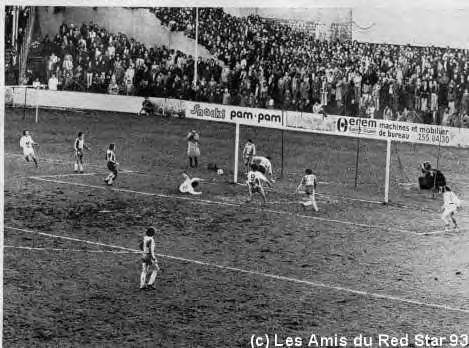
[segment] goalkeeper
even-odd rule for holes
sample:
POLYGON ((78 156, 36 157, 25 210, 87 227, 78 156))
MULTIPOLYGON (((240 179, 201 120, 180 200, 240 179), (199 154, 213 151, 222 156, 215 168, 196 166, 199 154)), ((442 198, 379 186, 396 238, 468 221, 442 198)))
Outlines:
POLYGON ((419 187, 422 191, 424 189, 428 190, 433 189, 434 192, 442 192, 446 185, 446 178, 440 170, 432 168, 430 161, 426 161, 420 166, 422 174, 424 175, 419 177, 419 187))

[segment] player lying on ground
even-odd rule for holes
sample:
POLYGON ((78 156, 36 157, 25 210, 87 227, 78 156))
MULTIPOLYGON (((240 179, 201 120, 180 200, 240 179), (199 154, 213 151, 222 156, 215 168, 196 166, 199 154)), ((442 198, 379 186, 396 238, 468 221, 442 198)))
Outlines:
POLYGON ((142 259, 142 270, 140 280, 140 289, 150 288, 154 288, 155 281, 157 276, 157 273, 160 269, 156 258, 155 251, 155 245, 154 236, 157 230, 153 227, 149 227, 146 232, 142 242, 140 244, 140 248, 143 252, 142 259), (150 274, 149 279, 147 284, 146 281, 148 274, 150 274))
POLYGON ((84 161, 83 163, 84 149, 85 149, 89 151, 90 149, 85 143, 84 138, 84 134, 81 132, 79 132, 77 138, 75 139, 74 146, 75 157, 76 161, 74 165, 74 171, 77 172, 83 173, 84 169, 84 161))
POLYGON ((260 172, 258 167, 256 164, 252 164, 250 170, 247 175, 247 179, 246 183, 248 187, 249 198, 248 198, 247 202, 251 201, 254 193, 260 193, 262 197, 264 203, 266 203, 266 196, 264 188, 264 183, 271 187, 272 187, 272 183, 266 178, 264 174, 260 172))
POLYGON ((455 217, 455 213, 462 207, 462 203, 453 191, 446 185, 443 189, 443 197, 444 203, 441 209, 443 212, 441 218, 445 224, 445 229, 448 229, 452 220, 455 229, 459 228, 458 227, 455 217))
POLYGON ((188 193, 194 195, 199 195, 203 193, 199 191, 195 191, 196 188, 199 187, 199 183, 203 180, 199 178, 190 178, 188 174, 184 172, 183 173, 184 182, 179 186, 179 191, 182 193, 188 193))
POLYGON ((299 192, 300 188, 303 188, 305 194, 307 199, 303 202, 301 204, 305 207, 312 205, 317 213, 318 209, 315 199, 315 192, 317 185, 317 178, 313 173, 311 169, 306 169, 305 174, 302 178, 301 181, 296 190, 295 193, 299 192))
POLYGON ((270 157, 258 156, 254 156, 251 162, 252 164, 256 164, 259 172, 263 174, 270 179, 271 182, 276 182, 273 178, 272 166, 270 157))
POLYGON ((112 185, 113 181, 116 179, 118 171, 118 162, 116 161, 116 157, 115 150, 116 148, 114 143, 111 143, 106 153, 107 167, 109 169, 110 173, 104 180, 108 185, 112 185))
POLYGON ((29 131, 24 129, 22 137, 20 139, 20 147, 22 148, 25 160, 28 162, 32 159, 37 169, 38 167, 38 161, 35 154, 34 147, 35 146, 39 146, 39 144, 33 141, 29 131))

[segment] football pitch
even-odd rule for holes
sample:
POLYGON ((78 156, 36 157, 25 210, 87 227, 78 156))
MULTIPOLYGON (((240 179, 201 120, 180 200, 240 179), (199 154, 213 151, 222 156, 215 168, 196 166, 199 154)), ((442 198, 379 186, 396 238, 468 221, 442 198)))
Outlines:
POLYGON ((344 336, 351 340, 360 334, 377 340, 379 335, 414 338, 418 333, 441 337, 457 339, 462 348, 469 323, 469 303, 468 276, 469 212, 463 209, 458 217, 461 230, 445 232, 439 214, 443 198, 432 199, 431 193, 413 190, 404 185, 417 180, 419 163, 427 159, 440 166, 453 190, 466 202, 469 196, 469 150, 393 144, 390 205, 383 205, 386 143, 312 134, 284 132, 284 175, 280 179, 281 131, 241 127, 241 145, 250 137, 256 144, 260 154, 271 156, 277 180, 263 207, 258 200, 246 204, 246 187, 232 184, 234 129, 232 125, 173 118, 139 118, 134 115, 99 112, 41 110, 39 123, 34 123, 33 110, 5 109, 4 314, 3 341, 5 347, 240 347, 265 346, 265 337, 285 345, 288 337, 301 338, 306 348, 312 334, 324 337, 344 336), (140 256, 138 245, 148 225, 157 227, 156 244, 161 269, 155 290, 139 291, 140 256), (188 169, 189 175, 203 178, 201 197, 182 196, 177 189, 187 164, 185 134, 193 128, 200 132, 201 159, 199 169, 188 169), (299 206, 300 196, 293 193, 306 167, 310 167, 319 177, 318 212, 299 206), (31 129, 33 139, 39 143, 40 169, 23 160, 18 144, 22 129, 31 129), (113 187, 104 186, 106 147, 114 141, 121 170, 113 187), (85 174, 73 173, 73 142, 79 130, 92 150, 85 153, 85 174), (207 170, 209 161, 224 169, 224 176, 207 170), (357 188, 355 182, 356 146, 360 146, 357 188))

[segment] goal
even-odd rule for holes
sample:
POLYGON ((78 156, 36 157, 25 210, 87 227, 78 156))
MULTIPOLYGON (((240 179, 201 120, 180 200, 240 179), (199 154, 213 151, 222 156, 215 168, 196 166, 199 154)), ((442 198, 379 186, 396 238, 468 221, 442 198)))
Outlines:
POLYGON ((35 122, 39 122, 39 108, 41 104, 40 101, 40 90, 44 88, 42 85, 37 86, 27 85, 16 85, 12 86, 5 86, 5 104, 10 107, 23 108, 24 112, 23 117, 26 118, 29 113, 28 110, 33 110, 35 122))

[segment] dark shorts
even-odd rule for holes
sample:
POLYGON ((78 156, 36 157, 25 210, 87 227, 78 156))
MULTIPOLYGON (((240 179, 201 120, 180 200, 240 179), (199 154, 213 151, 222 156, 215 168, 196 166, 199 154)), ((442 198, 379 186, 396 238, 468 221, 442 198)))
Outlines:
POLYGON ((155 265, 156 261, 156 259, 153 259, 150 254, 147 254, 142 257, 142 263, 143 263, 148 266, 150 266, 155 265))
POLYGON ((115 163, 111 162, 107 162, 107 167, 113 174, 117 176, 117 167, 115 163))
POLYGON ((261 188, 259 184, 255 183, 249 183, 250 188, 252 193, 259 193, 261 192, 261 188))
POLYGON ((83 158, 83 150, 78 150, 77 149, 76 154, 77 159, 79 159, 81 161, 83 158))
POLYGON ((305 193, 308 195, 310 195, 314 193, 314 186, 312 185, 307 185, 305 188, 305 193))

